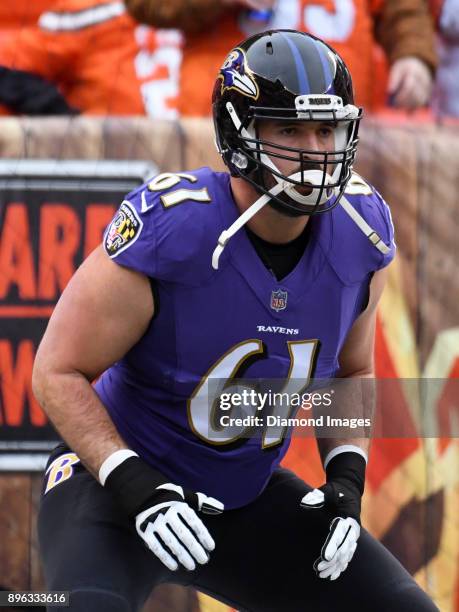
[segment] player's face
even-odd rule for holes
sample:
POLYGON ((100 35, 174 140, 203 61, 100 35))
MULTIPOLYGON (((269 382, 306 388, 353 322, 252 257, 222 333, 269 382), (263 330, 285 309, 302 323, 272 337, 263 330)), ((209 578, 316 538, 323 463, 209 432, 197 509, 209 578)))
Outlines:
MULTIPOLYGON (((323 168, 318 162, 323 161, 323 157, 314 155, 314 151, 331 152, 335 151, 335 129, 333 123, 322 122, 298 121, 287 122, 266 120, 258 123, 258 135, 261 140, 270 142, 277 145, 299 149, 305 151, 303 159, 310 162, 309 168, 323 168)), ((272 160, 283 175, 289 175, 300 170, 298 159, 298 155, 293 152, 287 155, 297 159, 287 160, 271 155, 272 160)), ((279 153, 279 150, 264 144, 263 148, 266 153, 279 153)))

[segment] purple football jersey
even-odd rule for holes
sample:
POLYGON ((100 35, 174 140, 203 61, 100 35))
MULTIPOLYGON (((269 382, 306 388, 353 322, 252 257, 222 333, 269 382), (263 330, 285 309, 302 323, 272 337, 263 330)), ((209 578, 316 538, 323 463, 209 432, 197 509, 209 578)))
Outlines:
POLYGON ((230 189, 229 175, 204 168, 178 175, 166 174, 128 194, 103 237, 105 248, 112 260, 155 279, 155 316, 143 337, 122 359, 103 374, 94 386, 125 442, 145 460, 175 483, 215 497, 231 509, 247 504, 260 493, 287 450, 289 439, 278 432, 248 436, 244 427, 221 430, 214 424, 213 400, 236 375, 248 379, 286 379, 284 390, 295 391, 302 380, 306 385, 314 367, 314 377, 322 379, 333 377, 339 368, 338 357, 349 330, 366 303, 371 273, 387 265, 394 256, 393 230, 388 207, 377 192, 365 185, 367 195, 348 193, 347 198, 391 250, 385 255, 378 251, 340 206, 325 214, 312 217, 309 243, 296 267, 279 282, 263 264, 243 228, 228 242, 215 271, 210 263, 220 233, 232 224, 239 214, 230 189))

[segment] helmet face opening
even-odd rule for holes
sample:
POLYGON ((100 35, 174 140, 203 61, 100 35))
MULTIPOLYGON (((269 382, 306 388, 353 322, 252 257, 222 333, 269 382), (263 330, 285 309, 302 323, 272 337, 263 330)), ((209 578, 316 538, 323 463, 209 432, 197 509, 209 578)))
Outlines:
POLYGON ((217 146, 232 175, 245 179, 260 193, 266 193, 276 182, 283 185, 283 191, 272 198, 272 205, 289 215, 315 214, 327 211, 336 206, 351 175, 358 139, 358 126, 363 111, 354 106, 352 88, 349 72, 340 57, 323 42, 308 34, 286 30, 278 30, 257 35, 247 40, 229 54, 223 65, 214 88, 213 105, 217 146), (260 137, 260 126, 267 121, 290 124, 305 122, 311 126, 324 123, 332 127, 334 134, 334 146, 332 150, 312 150, 283 145, 260 137), (277 164, 284 165, 286 161, 293 168, 289 175, 281 172, 277 164))

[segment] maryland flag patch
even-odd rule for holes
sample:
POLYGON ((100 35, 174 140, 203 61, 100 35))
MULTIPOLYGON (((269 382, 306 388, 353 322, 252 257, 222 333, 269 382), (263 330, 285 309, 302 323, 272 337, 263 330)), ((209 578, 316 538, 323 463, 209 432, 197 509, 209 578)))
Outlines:
POLYGON ((140 219, 135 209, 129 201, 124 200, 121 204, 106 232, 104 240, 104 247, 107 253, 110 257, 114 257, 131 245, 138 237, 143 226, 143 222, 140 219))

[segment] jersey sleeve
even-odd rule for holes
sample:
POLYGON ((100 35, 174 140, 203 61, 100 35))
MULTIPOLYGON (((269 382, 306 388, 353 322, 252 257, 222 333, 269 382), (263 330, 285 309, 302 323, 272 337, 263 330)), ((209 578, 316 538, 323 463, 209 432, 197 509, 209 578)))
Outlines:
POLYGON ((152 210, 155 203, 145 184, 141 187, 127 195, 120 205, 104 234, 103 245, 108 256, 119 264, 142 273, 150 277, 155 277, 157 273, 156 252, 156 238, 154 214, 152 210))
POLYGON ((338 276, 345 285, 350 285, 361 282, 372 274, 388 265, 394 259, 396 248, 394 238, 394 228, 388 205, 376 190, 355 174, 339 205, 329 214, 323 215, 321 243, 324 253, 338 276))
POLYGON ((219 234, 223 229, 218 205, 219 195, 212 172, 208 168, 184 174, 163 174, 128 194, 119 207, 104 234, 103 245, 106 252, 113 261, 158 280, 171 281, 191 285, 199 284, 209 278, 214 272, 211 265, 212 253, 216 245, 219 234), (158 189, 158 178, 164 185, 164 178, 168 180, 172 179, 172 185, 165 189, 158 189))
POLYGON ((396 248, 394 237, 394 228, 389 207, 383 198, 373 187, 368 185, 371 190, 371 194, 358 195, 346 194, 345 197, 366 225, 366 232, 346 213, 346 223, 352 227, 349 233, 352 254, 354 252, 354 265, 347 271, 347 277, 351 280, 354 274, 356 279, 379 270, 387 266, 395 256, 396 248))
POLYGON ((383 253, 378 252, 380 256, 376 263, 375 271, 384 268, 392 261, 395 256, 396 251, 396 247, 393 222, 389 206, 378 192, 375 190, 368 202, 368 223, 387 247, 387 252, 383 253))

